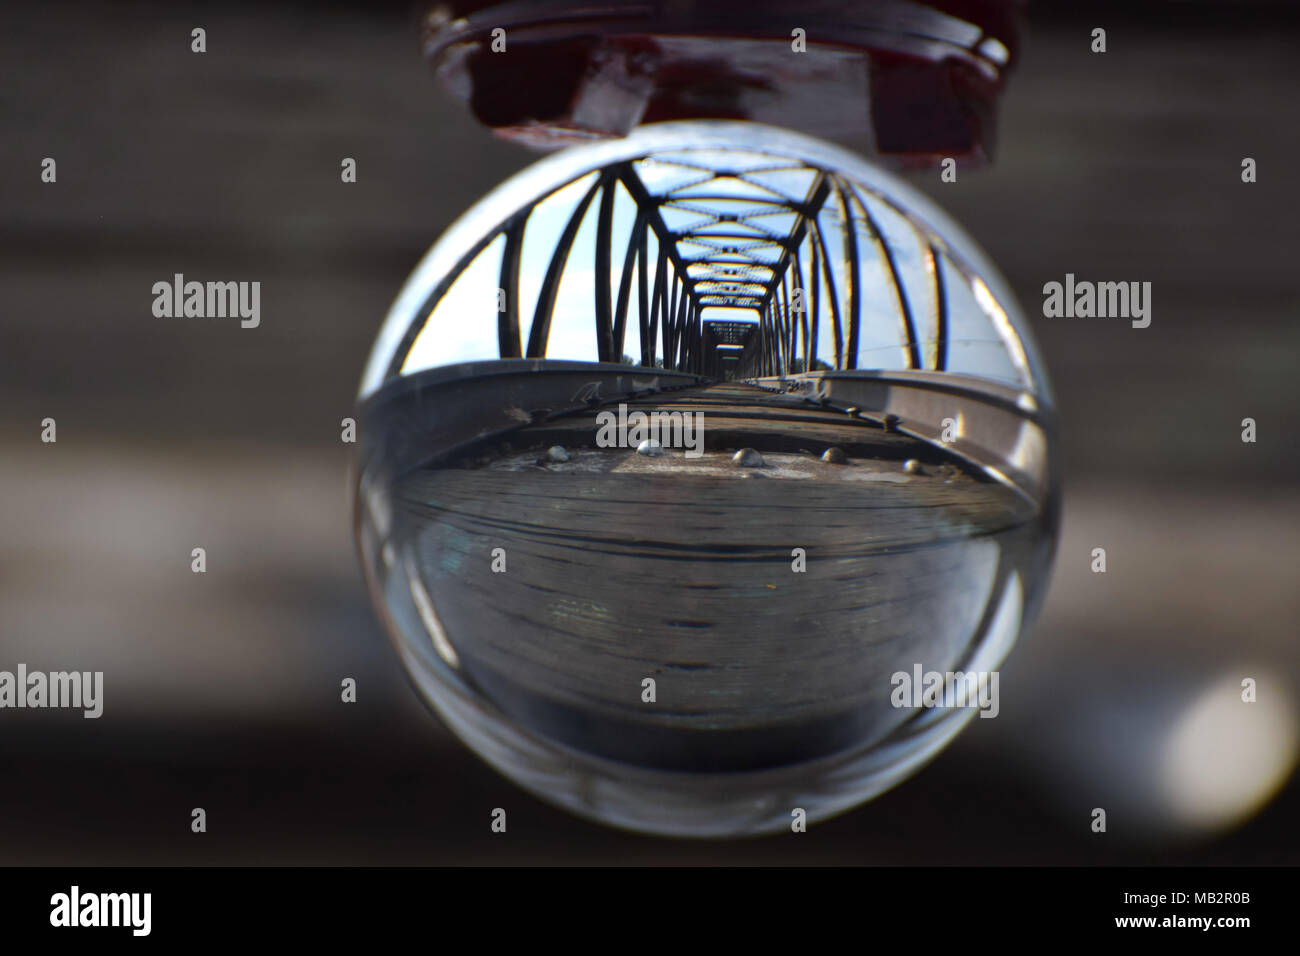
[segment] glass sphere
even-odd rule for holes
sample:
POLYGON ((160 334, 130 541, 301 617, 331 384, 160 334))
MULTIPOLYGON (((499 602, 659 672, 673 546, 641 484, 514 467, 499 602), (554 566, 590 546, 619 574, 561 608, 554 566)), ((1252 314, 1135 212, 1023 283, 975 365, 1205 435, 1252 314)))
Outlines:
POLYGON ((544 158, 485 196, 437 241, 401 290, 374 345, 359 395, 356 489, 358 545, 373 599, 408 673, 425 700, 472 750, 527 790, 584 816, 625 828, 672 835, 719 836, 767 832, 826 817, 867 800, 916 771, 977 714, 997 715, 997 669, 1035 610, 1054 552, 1058 506, 1054 417, 1046 376, 1012 297, 990 263, 951 220, 909 185, 847 151, 789 131, 740 122, 693 121, 645 126, 625 139, 582 145, 544 158))

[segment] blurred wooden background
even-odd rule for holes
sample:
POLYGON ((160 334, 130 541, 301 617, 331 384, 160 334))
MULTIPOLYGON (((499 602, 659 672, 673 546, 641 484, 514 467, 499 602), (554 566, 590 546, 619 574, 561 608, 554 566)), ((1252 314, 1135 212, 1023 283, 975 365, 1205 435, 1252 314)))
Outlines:
POLYGON ((485 768, 429 715, 409 689, 369 608, 351 547, 346 448, 338 441, 372 337, 407 271, 454 216, 532 156, 489 137, 437 89, 417 53, 415 15, 407 6, 51 4, 0 9, 0 402, 0 668, 105 670, 106 715, 0 712, 0 863, 293 862, 367 863, 610 862, 843 863, 1300 862, 1296 783, 1238 830, 1155 841, 1121 825, 1097 840, 1086 813, 1126 787, 1133 754, 1106 757, 1100 714, 1161 723, 1154 697, 1189 702, 1206 682, 1253 667, 1279 695, 1300 700, 1296 358, 1300 349, 1295 104, 1300 72, 1295 15, 1276 4, 1104 5, 1086 20, 1041 10, 1002 106, 998 163, 951 184, 916 178, 998 261, 1031 317, 1040 315, 1042 283, 1065 276, 1153 282, 1153 325, 1137 331, 1121 321, 1032 319, 1062 410, 1067 482, 1063 543, 1044 615, 1003 669, 1001 718, 979 722, 921 775, 873 803, 800 836, 721 844, 661 842, 588 825, 536 802, 485 768), (262 324, 153 318, 151 285, 173 275, 262 281, 262 324), (510 811, 509 839, 492 840, 487 815, 497 805, 510 811), (1110 52, 1088 53, 1091 26, 1108 26, 1110 52), (189 809, 207 808, 210 834, 191 835, 189 809), (191 27, 207 29, 208 54, 189 52, 191 27), (358 183, 339 183, 341 158, 357 158, 358 183), (1090 574, 1090 551, 1107 548, 1109 573, 1090 574), (1259 161, 1259 183, 1240 183, 1243 156, 1259 161), (358 703, 338 702, 343 677, 358 679, 358 703), (58 444, 39 442, 42 418, 58 420, 58 444), (57 184, 38 181, 44 156, 58 160, 57 184), (1244 416, 1258 420, 1258 444, 1239 441, 1244 416), (207 548, 208 573, 189 572, 194 546, 207 548))

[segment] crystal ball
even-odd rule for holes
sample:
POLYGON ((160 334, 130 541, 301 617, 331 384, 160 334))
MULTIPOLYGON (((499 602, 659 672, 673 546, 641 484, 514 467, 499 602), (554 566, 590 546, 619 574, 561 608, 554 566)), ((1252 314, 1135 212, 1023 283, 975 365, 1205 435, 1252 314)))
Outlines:
POLYGON ((691 121, 644 126, 627 138, 579 145, 543 158, 482 198, 437 240, 398 294, 371 352, 358 397, 355 490, 358 550, 374 604, 417 691, 466 746, 524 789, 587 818, 631 830, 677 836, 735 836, 799 828, 862 803, 913 774, 973 719, 998 716, 998 668, 1034 614, 1056 549, 1059 480, 1055 416, 1046 374, 1014 299, 993 265, 950 218, 908 183, 846 150, 799 134, 749 123, 691 121))

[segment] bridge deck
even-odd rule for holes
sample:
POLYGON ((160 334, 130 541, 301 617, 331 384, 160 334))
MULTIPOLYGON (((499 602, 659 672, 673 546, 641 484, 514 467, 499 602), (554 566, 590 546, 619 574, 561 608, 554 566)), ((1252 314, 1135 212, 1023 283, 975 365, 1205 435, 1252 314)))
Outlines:
MULTIPOLYGON (((911 458, 936 466, 948 464, 944 477, 949 479, 963 473, 975 478, 980 472, 963 468, 961 460, 930 444, 902 434, 887 431, 879 420, 813 403, 802 397, 767 390, 742 383, 729 382, 650 395, 625 401, 627 412, 694 413, 702 415, 704 447, 711 452, 753 447, 761 452, 808 453, 818 456, 829 446, 839 446, 851 458, 899 462, 911 458)), ((617 412, 617 404, 608 404, 580 414, 572 414, 527 427, 515 433, 509 443, 512 448, 544 448, 553 445, 594 447, 599 426, 598 415, 607 411, 617 412)))
POLYGON ((705 412, 705 455, 692 461, 680 449, 650 459, 627 448, 595 448, 597 410, 523 428, 508 443, 455 466, 417 471, 399 485, 399 499, 417 532, 405 548, 467 673, 509 712, 573 744, 609 756, 668 767, 738 769, 805 759, 886 731, 904 716, 886 705, 889 675, 919 662, 941 671, 961 661, 1004 568, 1027 560, 1034 509, 1011 489, 955 467, 938 448, 798 399, 734 383, 648 396, 628 409, 705 412), (741 445, 760 449, 768 464, 762 469, 736 468, 729 457, 741 445), (567 463, 537 463, 551 444, 562 444, 574 456, 567 463), (658 707, 646 707, 639 697, 644 677, 658 680, 658 707), (847 466, 817 460, 827 443, 851 453, 847 466), (929 462, 922 476, 903 472, 904 457, 929 462), (491 571, 494 548, 506 549, 506 573, 491 571), (804 548, 807 571, 794 571, 794 548, 804 548))

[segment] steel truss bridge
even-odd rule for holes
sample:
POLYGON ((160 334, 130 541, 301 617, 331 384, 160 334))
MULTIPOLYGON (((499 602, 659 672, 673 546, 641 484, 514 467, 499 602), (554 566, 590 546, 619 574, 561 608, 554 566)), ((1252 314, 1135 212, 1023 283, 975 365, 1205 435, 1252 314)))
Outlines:
MULTIPOLYGON (((769 389, 803 392, 814 401, 897 418, 914 436, 936 441, 946 418, 964 423, 956 445, 1023 486, 1044 490, 1051 484, 1043 413, 1049 401, 1031 345, 1020 337, 1012 303, 990 266, 941 211, 906 186, 837 148, 770 128, 721 123, 650 126, 628 138, 552 155, 504 184, 453 225, 422 262, 393 306, 371 360, 362 396, 388 382, 420 374, 447 385, 475 376, 550 372, 585 401, 710 381, 741 380, 769 389)), ((555 410, 565 402, 548 395, 541 376, 517 400, 555 410)))
POLYGON ((748 377, 792 374, 817 368, 858 368, 867 269, 880 269, 886 279, 906 369, 946 370, 949 312, 944 280, 945 258, 932 239, 918 246, 932 289, 926 296, 933 318, 928 350, 919 342, 914 306, 892 249, 860 187, 837 174, 783 158, 749 154, 735 168, 705 165, 684 154, 615 163, 592 174, 563 222, 549 214, 544 227, 555 231, 541 287, 528 315, 519 284, 526 230, 537 228, 538 211, 556 198, 553 192, 528 204, 479 239, 444 285, 444 291, 488 246, 500 245, 498 281, 502 305, 497 318, 497 358, 547 358, 558 292, 567 272, 576 268, 592 271, 590 317, 595 361, 619 362, 628 350, 640 364, 720 378, 727 373, 748 377), (594 223, 594 240, 586 245, 587 261, 575 254, 575 241, 585 222, 594 223), (615 210, 621 203, 631 214, 633 225, 615 240, 615 210), (710 319, 710 309, 745 310, 752 320, 710 319), (656 189, 653 182, 667 179, 671 187, 656 189))

